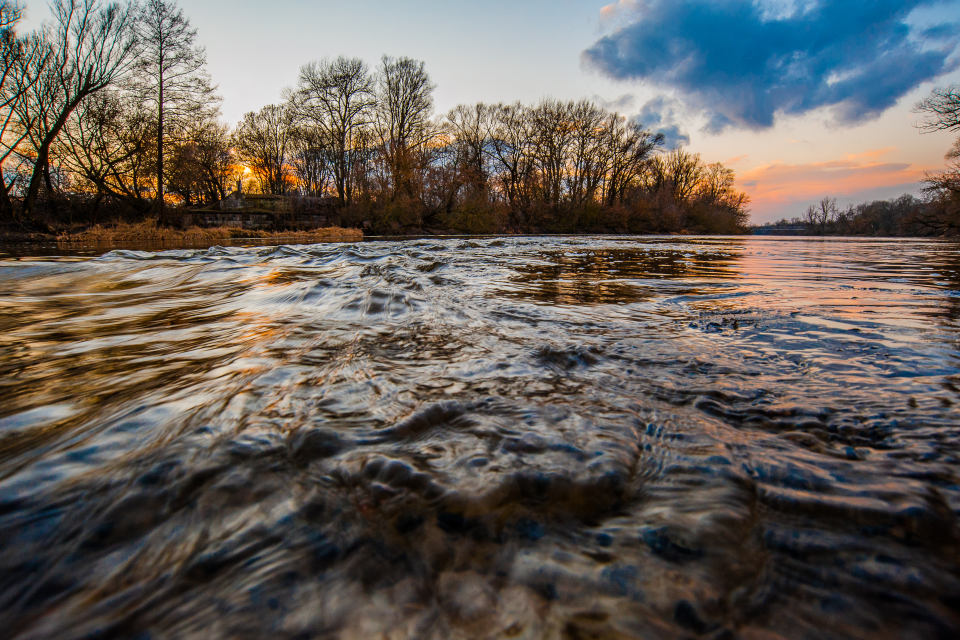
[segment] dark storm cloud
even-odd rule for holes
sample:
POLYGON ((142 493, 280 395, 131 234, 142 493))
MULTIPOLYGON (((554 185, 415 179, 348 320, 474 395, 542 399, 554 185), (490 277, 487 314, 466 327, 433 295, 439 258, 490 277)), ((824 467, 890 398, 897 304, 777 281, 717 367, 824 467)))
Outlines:
POLYGON ((618 79, 639 79, 677 90, 690 105, 708 112, 708 129, 716 131, 734 125, 758 129, 773 126, 775 113, 800 114, 824 106, 836 106, 842 122, 859 122, 879 115, 915 87, 950 70, 956 64, 947 61, 957 46, 957 35, 944 39, 943 29, 934 33, 912 30, 905 19, 917 7, 937 5, 956 8, 960 3, 929 0, 822 0, 785 12, 770 12, 770 4, 737 0, 642 0, 633 7, 633 20, 583 53, 586 60, 606 74, 618 79))

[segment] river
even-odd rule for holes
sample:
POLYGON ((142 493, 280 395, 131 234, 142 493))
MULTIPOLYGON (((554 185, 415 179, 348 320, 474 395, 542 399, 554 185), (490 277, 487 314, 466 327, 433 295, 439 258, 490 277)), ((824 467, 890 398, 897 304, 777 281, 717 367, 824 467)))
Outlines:
POLYGON ((443 239, 153 252, 118 250, 97 256, 8 257, 0 263, 0 622, 10 638, 674 638, 955 638, 960 626, 960 244, 936 240, 552 237, 443 239))

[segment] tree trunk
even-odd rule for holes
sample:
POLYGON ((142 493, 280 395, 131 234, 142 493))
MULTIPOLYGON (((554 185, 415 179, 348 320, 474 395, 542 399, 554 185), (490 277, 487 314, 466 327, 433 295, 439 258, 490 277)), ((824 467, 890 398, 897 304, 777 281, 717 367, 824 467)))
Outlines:
POLYGON ((49 156, 50 148, 65 125, 69 116, 82 99, 82 96, 77 98, 63 110, 60 116, 42 142, 38 151, 29 187, 24 202, 24 216, 29 218, 34 212, 41 185, 44 180, 49 177, 49 156))
POLYGON ((53 188, 50 170, 50 165, 48 160, 43 166, 43 175, 44 183, 46 187, 48 193, 52 193, 53 188))
POLYGON ((164 208, 164 146, 163 142, 164 128, 164 85, 162 57, 162 51, 161 53, 158 104, 157 137, 157 199, 156 203, 158 224, 163 222, 164 208))
MULTIPOLYGON (((16 222, 12 203, 9 196, 10 185, 9 187, 4 180, 0 184, 0 224, 16 222)), ((2 166, 0 166, 0 180, 2 180, 2 166)))

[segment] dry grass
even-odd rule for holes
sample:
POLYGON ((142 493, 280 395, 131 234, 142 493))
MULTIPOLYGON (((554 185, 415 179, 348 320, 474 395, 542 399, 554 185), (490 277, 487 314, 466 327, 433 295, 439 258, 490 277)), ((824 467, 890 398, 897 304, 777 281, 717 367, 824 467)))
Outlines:
POLYGON ((77 233, 62 233, 57 236, 57 244, 74 245, 105 245, 125 243, 146 244, 173 248, 182 245, 214 244, 225 241, 246 239, 280 241, 292 243, 333 242, 351 242, 363 240, 363 235, 360 230, 335 227, 323 228, 306 231, 256 231, 231 227, 202 228, 193 227, 183 230, 157 226, 155 221, 151 220, 135 224, 120 223, 109 226, 96 226, 77 233))

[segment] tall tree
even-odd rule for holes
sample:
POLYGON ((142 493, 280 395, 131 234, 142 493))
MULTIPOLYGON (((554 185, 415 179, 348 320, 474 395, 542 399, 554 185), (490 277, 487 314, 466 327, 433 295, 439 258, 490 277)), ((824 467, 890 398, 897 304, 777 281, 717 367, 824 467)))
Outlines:
POLYGON ((575 104, 549 100, 545 100, 531 110, 531 119, 535 144, 534 156, 540 180, 540 190, 542 201, 552 208, 559 205, 564 194, 564 177, 566 173, 566 164, 573 139, 572 114, 575 104))
POLYGON ((383 153, 390 169, 394 197, 401 193, 412 197, 415 150, 427 142, 430 135, 429 119, 433 108, 432 94, 434 87, 426 71, 424 62, 405 57, 397 59, 383 55, 376 77, 376 117, 375 122, 383 153))
POLYGON ((652 134, 639 123, 627 120, 618 114, 609 114, 605 121, 602 134, 602 146, 607 150, 607 174, 604 186, 604 201, 609 207, 624 201, 629 187, 639 181, 653 152, 663 144, 663 134, 652 134))
MULTIPOLYGON (((934 197, 930 210, 933 212, 934 224, 928 225, 947 233, 956 233, 960 227, 960 137, 946 155, 947 167, 942 171, 927 176, 925 190, 934 197)), ((960 131, 960 86, 935 89, 928 98, 919 104, 917 109, 927 116, 921 126, 924 131, 960 131)))
POLYGON ((153 107, 155 115, 156 139, 156 205, 158 213, 162 213, 165 187, 165 154, 166 144, 171 134, 186 127, 188 120, 198 120, 198 113, 216 104, 213 87, 205 70, 206 58, 205 49, 196 45, 197 33, 176 3, 170 0, 146 0, 137 16, 136 31, 142 47, 135 66, 134 82, 138 91, 153 107))
POLYGON ((486 150, 492 116, 495 108, 482 103, 474 105, 458 105, 447 114, 445 126, 454 150, 460 182, 466 187, 471 197, 485 196, 488 188, 488 173, 486 163, 486 150))
POLYGON ((365 153, 360 148, 360 143, 365 137, 362 130, 370 125, 374 100, 373 80, 365 63, 359 59, 340 57, 336 59, 310 63, 301 68, 299 82, 294 102, 301 117, 323 131, 331 152, 333 175, 338 199, 349 206, 353 198, 356 164, 364 159, 365 153))
POLYGON ((572 131, 571 150, 567 177, 565 181, 570 204, 581 208, 585 202, 594 200, 602 179, 609 151, 598 132, 602 131, 604 122, 607 115, 605 111, 591 102, 585 100, 577 103, 570 108, 570 127, 572 131))
POLYGON ((32 124, 28 137, 34 153, 34 167, 24 203, 26 215, 33 213, 43 184, 51 189, 50 158, 51 149, 74 111, 84 99, 110 86, 129 66, 135 53, 136 39, 133 28, 134 5, 106 4, 99 0, 53 0, 51 7, 54 23, 42 33, 50 55, 38 57, 32 62, 30 72, 39 76, 18 108, 19 121, 32 124), (38 69, 43 59, 43 70, 38 69))
POLYGON ((510 223, 515 228, 520 228, 525 221, 523 218, 530 203, 529 182, 533 167, 531 126, 528 109, 520 103, 512 105, 498 105, 493 108, 491 130, 489 138, 488 151, 498 178, 497 182, 502 196, 510 207, 510 223))

